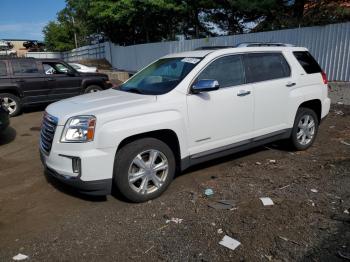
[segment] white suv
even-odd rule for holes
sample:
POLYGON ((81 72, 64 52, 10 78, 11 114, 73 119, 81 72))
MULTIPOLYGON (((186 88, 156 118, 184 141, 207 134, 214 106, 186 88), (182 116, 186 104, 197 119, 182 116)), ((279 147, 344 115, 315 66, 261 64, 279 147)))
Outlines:
POLYGON ((192 165, 277 140, 288 139, 297 150, 304 150, 311 146, 315 139, 320 122, 328 114, 330 107, 326 77, 317 63, 305 48, 295 47, 240 47, 215 50, 201 50, 168 55, 147 66, 118 88, 72 98, 52 104, 47 107, 42 126, 40 144, 41 159, 49 175, 77 188, 79 191, 95 195, 108 194, 114 189, 120 192, 130 201, 141 202, 157 197, 164 192, 176 174, 192 165))

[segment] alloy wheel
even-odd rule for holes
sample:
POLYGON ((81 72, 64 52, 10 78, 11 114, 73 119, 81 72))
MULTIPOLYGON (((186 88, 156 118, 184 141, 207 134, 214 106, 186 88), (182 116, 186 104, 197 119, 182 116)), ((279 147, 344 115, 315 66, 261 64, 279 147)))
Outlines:
POLYGON ((162 187, 168 175, 169 169, 168 160, 165 155, 161 152, 157 150, 152 149, 143 152, 139 154, 135 157, 130 165, 128 173, 128 177, 129 185, 133 190, 140 194, 149 194, 153 193, 162 187))
POLYGON ((316 127, 315 126, 315 121, 313 117, 313 116, 307 114, 302 116, 298 124, 297 134, 296 136, 298 143, 304 146, 304 145, 308 145, 312 140, 315 134, 316 127))
POLYGON ((3 106, 8 110, 10 115, 17 110, 17 105, 16 101, 8 97, 3 97, 3 106))

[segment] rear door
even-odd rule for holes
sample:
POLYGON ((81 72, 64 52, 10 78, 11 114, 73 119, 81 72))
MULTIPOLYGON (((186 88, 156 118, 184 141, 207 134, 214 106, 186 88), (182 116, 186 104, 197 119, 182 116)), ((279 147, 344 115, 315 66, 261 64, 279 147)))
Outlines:
POLYGON ((17 86, 22 91, 23 95, 23 104, 29 104, 43 102, 47 101, 48 92, 49 92, 47 83, 46 76, 42 70, 39 70, 39 64, 33 59, 12 59, 8 61, 11 65, 13 76, 12 80, 13 84, 17 86))
POLYGON ((46 74, 50 89, 49 96, 50 101, 54 101, 78 95, 82 93, 82 78, 79 73, 74 70, 65 64, 60 62, 48 62, 44 61, 43 64, 44 70, 46 74))
POLYGON ((254 95, 254 136, 256 137, 280 131, 288 128, 288 110, 289 96, 291 89, 295 88, 296 84, 292 76, 290 67, 282 52, 265 52, 263 53, 250 53, 244 55, 244 60, 246 71, 247 82, 251 84, 253 89, 254 95))

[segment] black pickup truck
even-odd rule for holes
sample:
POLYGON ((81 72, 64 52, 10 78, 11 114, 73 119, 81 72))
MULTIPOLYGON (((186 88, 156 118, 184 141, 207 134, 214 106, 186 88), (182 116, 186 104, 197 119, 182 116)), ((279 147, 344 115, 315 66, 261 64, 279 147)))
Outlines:
POLYGON ((32 105, 42 103, 48 103, 85 93, 95 92, 110 88, 112 86, 107 75, 99 73, 82 73, 78 72, 68 64, 61 60, 55 59, 45 59, 0 57, 0 95, 5 101, 4 105, 8 110, 11 117, 19 114, 24 106, 32 105))

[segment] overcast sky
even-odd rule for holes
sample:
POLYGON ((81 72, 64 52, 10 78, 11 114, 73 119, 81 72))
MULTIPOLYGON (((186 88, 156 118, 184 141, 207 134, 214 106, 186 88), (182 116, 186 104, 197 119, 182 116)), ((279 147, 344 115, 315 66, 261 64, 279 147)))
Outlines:
POLYGON ((13 0, 9 1, 5 0, 1 0, 0 9, 0 39, 20 39, 43 40, 42 28, 51 20, 55 20, 57 12, 64 8, 65 4, 65 0, 13 0))

